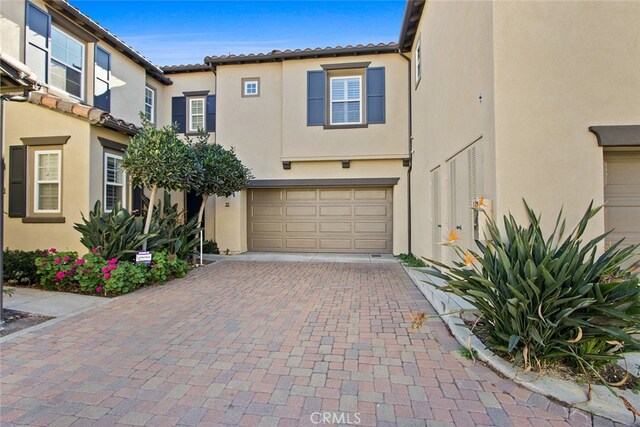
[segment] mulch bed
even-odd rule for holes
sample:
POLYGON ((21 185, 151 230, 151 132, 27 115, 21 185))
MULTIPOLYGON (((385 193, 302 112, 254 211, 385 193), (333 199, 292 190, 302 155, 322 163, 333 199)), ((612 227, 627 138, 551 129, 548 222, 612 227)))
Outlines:
POLYGON ((0 327, 0 337, 2 337, 18 331, 44 322, 54 318, 49 316, 44 316, 7 309, 3 309, 4 317, 4 323, 0 327))

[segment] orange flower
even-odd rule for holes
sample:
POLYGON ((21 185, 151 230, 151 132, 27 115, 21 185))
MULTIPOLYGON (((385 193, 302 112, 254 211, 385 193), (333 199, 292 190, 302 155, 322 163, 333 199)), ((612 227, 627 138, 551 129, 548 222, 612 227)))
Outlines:
POLYGON ((457 240, 461 240, 461 239, 457 234, 455 230, 453 230, 449 232, 449 238, 448 243, 452 243, 456 241, 457 240))
POLYGON ((465 266, 469 266, 473 264, 477 260, 470 254, 471 253, 467 250, 465 254, 465 266))
POLYGON ((409 317, 412 323, 412 328, 415 329, 420 329, 423 325, 426 318, 426 316, 425 312, 421 312, 416 315, 412 314, 414 313, 409 312, 409 317))
POLYGON ((484 197, 480 197, 477 201, 477 205, 475 206, 479 207, 486 206, 484 202, 484 197))

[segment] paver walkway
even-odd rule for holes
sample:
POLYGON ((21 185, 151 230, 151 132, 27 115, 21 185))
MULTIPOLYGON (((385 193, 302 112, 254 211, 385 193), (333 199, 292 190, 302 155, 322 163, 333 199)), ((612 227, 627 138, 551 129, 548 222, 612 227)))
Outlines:
POLYGON ((21 424, 54 426, 71 425, 104 426, 119 425, 314 425, 326 413, 360 425, 508 425, 529 426, 592 425, 591 417, 581 411, 570 411, 499 377, 486 368, 461 358, 456 351, 459 347, 439 320, 430 320, 422 332, 412 331, 405 317, 408 310, 434 312, 398 264, 294 263, 245 262, 222 261, 193 272, 186 278, 164 286, 146 289, 52 325, 2 343, 1 392, 2 426, 21 424))

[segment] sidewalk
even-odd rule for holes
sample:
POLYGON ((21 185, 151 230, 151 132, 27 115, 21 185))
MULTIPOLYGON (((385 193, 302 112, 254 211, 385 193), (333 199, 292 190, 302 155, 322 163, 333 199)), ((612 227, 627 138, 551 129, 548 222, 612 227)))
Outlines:
POLYGON ((13 290, 12 296, 4 295, 3 301, 4 309, 8 309, 46 316, 59 317, 108 303, 109 299, 101 297, 59 292, 53 292, 36 289, 17 287, 6 287, 13 290))

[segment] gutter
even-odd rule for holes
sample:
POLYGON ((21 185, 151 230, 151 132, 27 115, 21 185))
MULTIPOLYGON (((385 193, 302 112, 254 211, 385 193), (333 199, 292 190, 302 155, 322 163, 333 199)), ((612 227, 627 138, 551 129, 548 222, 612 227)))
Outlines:
POLYGON ((412 96, 411 73, 412 66, 411 63, 411 59, 405 55, 399 46, 398 50, 398 54, 407 61, 408 79, 408 140, 409 162, 407 173, 408 197, 407 195, 408 219, 408 253, 412 254, 412 200, 411 181, 411 177, 413 158, 413 146, 412 123, 412 96))

